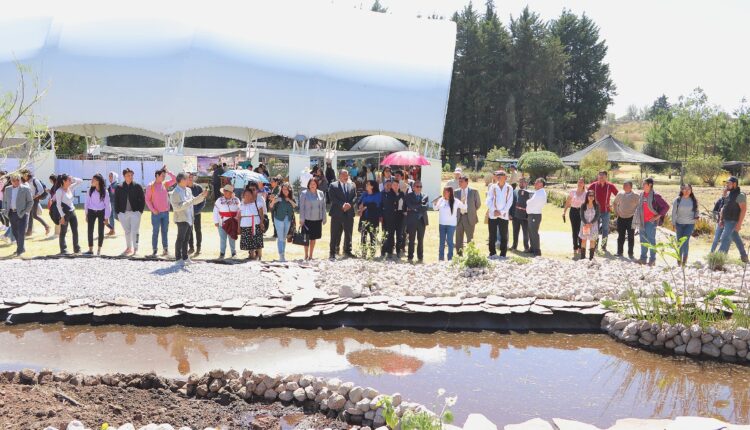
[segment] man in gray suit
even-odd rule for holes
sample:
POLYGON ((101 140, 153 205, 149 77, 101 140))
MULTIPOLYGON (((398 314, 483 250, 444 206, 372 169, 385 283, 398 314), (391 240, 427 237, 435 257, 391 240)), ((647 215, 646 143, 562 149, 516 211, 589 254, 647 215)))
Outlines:
POLYGON ((478 211, 481 206, 481 202, 479 194, 477 190, 469 188, 469 178, 464 175, 458 179, 459 189, 455 191, 455 198, 462 201, 466 205, 466 209, 459 211, 456 230, 456 251, 459 256, 463 255, 464 234, 465 234, 467 243, 473 240, 475 228, 478 222, 478 211))
POLYGON ((10 176, 12 187, 4 189, 3 202, 3 210, 9 218, 12 232, 16 240, 17 247, 16 252, 16 256, 21 256, 25 251, 24 245, 27 222, 33 206, 33 199, 31 191, 28 187, 21 185, 21 178, 17 173, 10 176))

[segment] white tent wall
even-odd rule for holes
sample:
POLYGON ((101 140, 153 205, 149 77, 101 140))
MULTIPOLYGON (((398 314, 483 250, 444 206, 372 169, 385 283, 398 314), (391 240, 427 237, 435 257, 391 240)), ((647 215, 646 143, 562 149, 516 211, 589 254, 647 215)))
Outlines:
POLYGON ((431 165, 421 166, 421 179, 423 186, 423 192, 432 200, 442 195, 442 184, 441 180, 442 170, 442 164, 440 159, 427 158, 431 165))

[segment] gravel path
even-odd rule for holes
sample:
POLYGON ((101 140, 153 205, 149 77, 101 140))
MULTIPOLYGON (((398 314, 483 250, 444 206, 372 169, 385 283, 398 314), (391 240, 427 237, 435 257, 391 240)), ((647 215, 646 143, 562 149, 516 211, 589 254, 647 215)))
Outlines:
MULTIPOLYGON (((507 298, 532 297, 568 300, 589 301, 621 297, 630 289, 648 291, 661 290, 662 281, 666 280, 675 285, 682 286, 682 281, 673 282, 667 268, 642 266, 633 262, 621 260, 567 261, 552 259, 537 258, 524 265, 508 261, 491 262, 489 269, 474 269, 462 270, 452 264, 438 263, 412 266, 390 262, 365 262, 360 260, 326 261, 319 263, 316 285, 330 294, 339 294, 344 296, 377 295, 400 296, 454 296, 467 297, 495 295, 507 298)), ((738 290, 742 280, 742 266, 729 265, 726 272, 714 272, 706 268, 688 268, 688 285, 691 291, 704 293, 708 290, 721 286, 738 290)))
POLYGON ((182 268, 169 261, 134 261, 123 259, 105 259, 74 258, 54 260, 14 260, 0 261, 0 297, 9 298, 20 296, 60 296, 68 299, 87 298, 94 300, 105 300, 120 297, 143 299, 156 299, 164 301, 181 300, 195 301, 208 299, 225 300, 236 298, 250 298, 278 295, 279 290, 295 289, 312 286, 313 272, 298 267, 290 268, 249 263, 232 265, 198 263, 182 268))
MULTIPOLYGON (((490 268, 463 270, 448 262, 419 265, 351 259, 334 261, 317 260, 305 267, 295 262, 284 264, 249 263, 233 265, 197 263, 182 269, 169 261, 134 261, 122 259, 97 259, 77 258, 58 260, 0 261, 0 298, 54 296, 75 299, 109 300, 122 297, 168 301, 224 300, 289 295, 301 289, 317 287, 329 294, 351 297, 374 295, 401 296, 438 296, 483 297, 494 295, 510 298, 532 297, 587 301, 621 297, 630 289, 649 291, 660 290, 663 279, 681 287, 681 280, 675 283, 665 267, 649 267, 622 260, 567 261, 551 259, 532 259, 527 265, 509 261, 491 262, 490 268)), ((717 287, 739 289, 742 282, 742 267, 730 264, 725 272, 714 272, 706 268, 687 268, 690 290, 700 294, 717 287)))

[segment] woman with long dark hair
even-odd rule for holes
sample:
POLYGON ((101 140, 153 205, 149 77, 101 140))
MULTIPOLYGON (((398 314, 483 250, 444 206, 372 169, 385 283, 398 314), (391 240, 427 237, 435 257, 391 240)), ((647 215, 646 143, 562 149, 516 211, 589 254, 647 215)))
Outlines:
POLYGON ((55 187, 55 204, 60 215, 60 231, 59 240, 60 254, 68 254, 66 240, 67 229, 71 229, 73 240, 73 249, 76 254, 80 253, 80 248, 78 236, 78 225, 73 198, 75 188, 82 183, 81 179, 70 176, 66 174, 62 174, 57 177, 57 181, 55 187))
POLYGON ((87 225, 87 235, 89 250, 83 255, 93 255, 93 239, 94 225, 98 222, 97 238, 98 244, 96 255, 100 255, 104 239, 104 234, 105 220, 110 219, 111 209, 111 205, 108 191, 102 174, 96 174, 92 177, 89 190, 86 197, 86 201, 84 207, 87 225))
POLYGON ((289 183, 282 183, 278 196, 271 196, 270 210, 272 215, 272 219, 277 233, 277 247, 279 255, 279 260, 285 262, 285 249, 287 237, 294 217, 294 210, 297 206, 289 183))
POLYGON ((581 241, 579 234, 581 226, 580 207, 585 203, 587 194, 586 187, 586 180, 581 176, 578 180, 576 189, 570 191, 565 203, 563 211, 563 222, 566 218, 566 213, 570 208, 569 217, 572 233, 574 253, 574 259, 578 258, 579 254, 581 251, 581 241))
POLYGON ((588 190, 586 196, 586 201, 580 206, 579 213, 580 211, 581 226, 579 234, 581 241, 580 251, 581 259, 586 259, 586 250, 588 247, 589 253, 589 259, 593 260, 594 254, 597 244, 599 219, 601 214, 594 190, 588 190))
POLYGON ((361 242, 363 249, 368 242, 367 238, 369 237, 369 245, 371 248, 369 252, 374 255, 377 232, 379 223, 382 216, 382 195, 379 190, 379 186, 375 180, 368 180, 365 184, 365 191, 360 197, 358 214, 360 218, 359 230, 361 235, 361 242))
POLYGON ((690 184, 685 184, 681 186, 680 193, 673 203, 672 210, 672 221, 674 226, 677 239, 679 241, 685 238, 685 241, 680 248, 680 252, 681 264, 686 264, 688 258, 690 238, 695 228, 695 224, 699 216, 699 212, 698 203, 690 184))
POLYGON ((447 259, 452 261, 454 249, 454 236, 457 224, 459 210, 466 209, 466 205, 460 200, 454 198, 454 191, 452 187, 445 187, 443 190, 443 196, 433 201, 434 208, 439 211, 439 260, 443 262, 445 254, 444 251, 446 244, 448 249, 447 259))

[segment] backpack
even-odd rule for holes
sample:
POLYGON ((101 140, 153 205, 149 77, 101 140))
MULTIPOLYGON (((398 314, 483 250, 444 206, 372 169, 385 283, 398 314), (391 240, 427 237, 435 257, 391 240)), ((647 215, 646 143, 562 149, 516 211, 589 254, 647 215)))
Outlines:
POLYGON ((37 187, 37 183, 41 184, 42 186, 43 191, 39 197, 38 200, 42 200, 46 199, 49 195, 48 191, 47 190, 47 186, 41 181, 35 178, 33 180, 33 184, 35 189, 35 193, 39 193, 39 188, 37 187))

